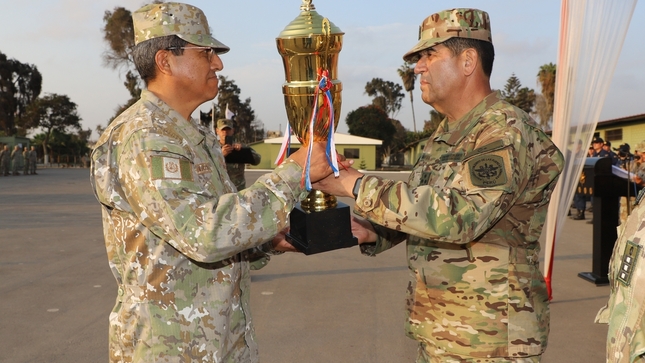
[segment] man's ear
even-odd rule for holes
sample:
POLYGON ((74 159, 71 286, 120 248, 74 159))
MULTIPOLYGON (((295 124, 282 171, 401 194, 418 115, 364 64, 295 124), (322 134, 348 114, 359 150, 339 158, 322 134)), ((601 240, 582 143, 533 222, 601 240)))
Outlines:
POLYGON ((170 51, 166 50, 159 50, 155 55, 155 63, 157 68, 160 73, 165 74, 171 74, 171 68, 170 63, 172 60, 170 55, 170 51))
POLYGON ((465 75, 470 76, 475 70, 479 61, 478 52, 473 48, 467 48, 461 53, 464 73, 465 75))

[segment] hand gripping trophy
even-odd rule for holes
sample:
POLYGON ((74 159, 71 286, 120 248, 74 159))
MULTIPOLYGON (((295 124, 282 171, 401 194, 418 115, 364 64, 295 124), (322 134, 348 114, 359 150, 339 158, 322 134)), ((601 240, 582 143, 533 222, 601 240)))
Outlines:
MULTIPOLYGON (((283 86, 286 111, 289 123, 277 161, 278 165, 285 157, 289 149, 291 128, 303 147, 311 147, 312 141, 327 141, 327 158, 334 172, 339 172, 333 135, 340 117, 342 84, 337 78, 337 64, 342 45, 343 32, 326 18, 319 15, 315 10, 312 0, 302 0, 301 13, 279 35, 276 39, 278 51, 282 57, 286 81, 283 86)), ((309 160, 303 174, 303 182, 311 192, 292 212, 290 219, 291 225, 287 240, 307 255, 357 245, 357 240, 351 235, 350 208, 345 204, 337 201, 335 197, 312 189, 308 172, 309 160)))

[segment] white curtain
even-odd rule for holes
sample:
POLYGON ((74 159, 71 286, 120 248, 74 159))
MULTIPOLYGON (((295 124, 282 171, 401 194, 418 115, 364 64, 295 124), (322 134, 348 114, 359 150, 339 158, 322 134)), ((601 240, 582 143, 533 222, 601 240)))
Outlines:
POLYGON ((557 65, 552 139, 564 154, 566 163, 557 186, 551 198, 546 225, 545 267, 544 272, 551 299, 551 284, 554 249, 558 242, 558 232, 562 228, 584 165, 584 161, 606 97, 637 0, 563 0, 561 5, 560 36, 557 65))

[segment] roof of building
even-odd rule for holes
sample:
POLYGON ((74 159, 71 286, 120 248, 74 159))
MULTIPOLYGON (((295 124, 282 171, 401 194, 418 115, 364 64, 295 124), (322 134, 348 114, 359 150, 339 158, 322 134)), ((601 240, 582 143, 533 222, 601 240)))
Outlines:
MULTIPOLYGON (((336 145, 383 145, 381 140, 363 137, 340 133, 334 133, 334 141, 336 145)), ((283 137, 278 137, 276 138, 271 138, 260 141, 256 143, 281 144, 283 140, 283 137)), ((295 135, 291 135, 291 139, 290 140, 291 144, 300 144, 300 143, 295 135)))
POLYGON ((629 116, 624 117, 607 120, 601 121, 598 122, 597 126, 608 126, 613 124, 624 123, 628 123, 638 121, 645 121, 645 114, 639 114, 635 115, 629 116))

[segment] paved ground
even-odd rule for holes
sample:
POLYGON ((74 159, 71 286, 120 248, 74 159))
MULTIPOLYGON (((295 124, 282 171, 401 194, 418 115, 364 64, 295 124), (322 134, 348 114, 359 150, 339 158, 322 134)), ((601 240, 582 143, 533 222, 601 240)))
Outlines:
MULTIPOLYGON (((36 176, 0 177, 0 363, 90 363, 107 361, 107 319, 116 295, 116 285, 108 266, 103 243, 99 207, 90 190, 88 169, 41 169, 36 176)), ((278 256, 265 268, 252 274, 252 304, 262 363, 317 362, 387 363, 414 362, 416 345, 403 334, 404 310, 403 296, 407 278, 407 272, 404 247, 399 246, 375 258, 361 257, 356 247, 312 256, 289 254, 278 256)), ((578 221, 567 220, 563 229, 562 242, 557 246, 553 280, 552 327, 548 349, 543 359, 545 363, 585 363, 604 362, 604 346, 607 328, 593 323, 594 315, 607 299, 608 287, 598 287, 577 277, 577 273, 591 270, 591 225, 578 221)), ((249 171, 246 178, 251 181, 259 176, 259 171, 249 171)), ((387 174, 391 179, 403 179, 407 174, 387 174)))

